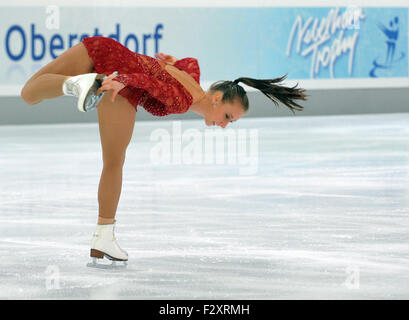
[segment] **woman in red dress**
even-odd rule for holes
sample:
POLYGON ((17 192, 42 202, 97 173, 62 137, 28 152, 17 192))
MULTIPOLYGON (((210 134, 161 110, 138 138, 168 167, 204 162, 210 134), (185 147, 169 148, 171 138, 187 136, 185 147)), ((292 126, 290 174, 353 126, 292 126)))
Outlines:
POLYGON ((106 257, 115 261, 128 261, 128 254, 120 248, 114 237, 115 216, 122 186, 122 172, 127 148, 132 136, 138 104, 155 116, 163 116, 175 113, 184 113, 190 110, 204 117, 206 125, 215 125, 225 128, 229 122, 237 121, 248 111, 249 103, 246 93, 239 82, 258 89, 277 105, 279 100, 292 111, 304 109, 294 100, 305 100, 306 96, 303 89, 294 87, 287 87, 280 84, 287 75, 280 78, 270 79, 239 78, 234 81, 219 81, 213 84, 207 92, 200 87, 200 70, 196 58, 186 58, 179 60, 169 55, 156 54, 157 59, 134 52, 113 39, 105 37, 87 37, 78 44, 70 48, 37 72, 28 80, 21 92, 22 99, 30 105, 35 105, 44 100, 66 95, 78 97, 78 109, 85 112, 97 107, 99 127, 103 157, 103 167, 98 192, 99 213, 97 228, 91 244, 91 256, 95 258, 106 257))

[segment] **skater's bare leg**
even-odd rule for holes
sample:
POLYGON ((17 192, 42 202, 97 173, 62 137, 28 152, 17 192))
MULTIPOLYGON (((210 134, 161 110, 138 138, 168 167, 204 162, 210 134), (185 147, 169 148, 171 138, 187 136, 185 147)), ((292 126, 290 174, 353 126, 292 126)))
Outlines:
POLYGON ((49 99, 58 97, 63 95, 62 86, 63 84, 70 76, 61 75, 57 74, 43 74, 38 77, 34 80, 26 84, 24 93, 22 93, 22 97, 28 104, 33 105, 37 104, 45 99, 49 99))
POLYGON ((93 68, 93 60, 89 57, 86 49, 82 42, 68 49, 52 61, 35 73, 26 83, 21 92, 21 96, 26 103, 33 105, 38 103, 45 99, 54 98, 62 95, 62 83, 69 77, 92 72, 93 68))
POLYGON ((119 95, 116 96, 114 103, 110 99, 112 91, 110 89, 102 99, 98 106, 98 118, 103 160, 103 168, 100 180, 98 192, 99 213, 98 224, 110 224, 114 223, 117 208, 122 188, 122 172, 125 159, 126 151, 132 136, 135 120, 136 110, 126 99, 119 95))

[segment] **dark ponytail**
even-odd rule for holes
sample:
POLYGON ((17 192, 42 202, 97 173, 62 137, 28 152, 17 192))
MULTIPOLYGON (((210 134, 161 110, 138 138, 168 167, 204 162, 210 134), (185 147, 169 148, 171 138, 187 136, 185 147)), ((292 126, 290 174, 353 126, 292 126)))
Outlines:
POLYGON ((305 90, 301 88, 297 88, 298 82, 294 87, 290 87, 284 86, 280 83, 287 77, 287 73, 285 75, 279 78, 269 79, 257 79, 242 77, 235 80, 234 83, 241 82, 248 86, 255 88, 259 90, 266 96, 278 107, 278 100, 285 105, 295 114, 294 110, 302 111, 304 107, 295 102, 295 100, 306 100, 307 95, 305 94, 305 90))
POLYGON ((307 95, 305 94, 305 90, 301 88, 296 88, 298 83, 293 87, 282 86, 281 82, 288 76, 286 74, 280 78, 268 79, 256 79, 244 77, 241 77, 233 81, 220 81, 213 84, 209 89, 214 91, 218 90, 223 92, 224 94, 222 101, 225 102, 227 101, 232 102, 236 97, 239 98, 245 111, 248 111, 249 104, 247 96, 242 86, 238 85, 238 82, 241 82, 248 86, 258 89, 274 103, 278 108, 278 101, 284 104, 295 114, 294 110, 302 111, 303 107, 294 101, 297 100, 306 100, 307 95))

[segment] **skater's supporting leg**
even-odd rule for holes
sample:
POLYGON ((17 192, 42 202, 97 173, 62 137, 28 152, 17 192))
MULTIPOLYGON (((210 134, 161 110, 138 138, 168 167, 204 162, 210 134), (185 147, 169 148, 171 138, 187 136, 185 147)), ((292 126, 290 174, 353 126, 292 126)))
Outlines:
POLYGON ((113 224, 120 196, 122 185, 122 165, 112 166, 108 166, 104 165, 101 175, 100 180, 98 192, 99 211, 99 215, 98 224, 113 224))
POLYGON ((110 224, 114 222, 122 186, 122 172, 125 159, 126 151, 132 136, 135 120, 136 110, 126 99, 119 95, 116 96, 114 102, 110 101, 111 94, 110 89, 98 105, 98 117, 103 159, 103 168, 100 180, 98 192, 99 212, 98 224, 110 224))
POLYGON ((36 72, 26 83, 21 92, 21 96, 25 102, 31 105, 36 104, 41 101, 40 99, 53 98, 62 95, 62 87, 63 77, 59 77, 56 75, 65 76, 75 76, 80 74, 91 73, 93 70, 93 61, 88 55, 88 53, 83 43, 81 42, 65 51, 55 59, 36 72), (44 91, 51 91, 50 93, 36 92, 37 90, 44 91), (35 80, 41 77, 43 78, 38 81, 35 80), (60 83, 52 83, 56 80, 60 83))

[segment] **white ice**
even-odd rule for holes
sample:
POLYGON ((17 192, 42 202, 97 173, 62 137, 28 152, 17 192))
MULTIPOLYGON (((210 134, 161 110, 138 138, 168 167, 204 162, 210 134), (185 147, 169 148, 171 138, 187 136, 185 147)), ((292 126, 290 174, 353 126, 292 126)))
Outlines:
MULTIPOLYGON (((409 299, 409 113, 396 114, 265 118, 241 119, 230 126, 236 134, 242 128, 248 139, 252 128, 258 133, 257 171, 252 174, 242 174, 239 164, 186 164, 155 165, 150 155, 156 143, 149 138, 156 129, 164 129, 173 137, 172 127, 176 122, 164 119, 146 122, 136 122, 123 173, 123 187, 117 213, 116 238, 130 256, 127 269, 88 269, 90 244, 98 213, 97 192, 102 163, 98 124, 0 126, 0 299, 409 299)), ((207 129, 202 120, 181 121, 182 133, 192 128, 200 133, 207 129)))

